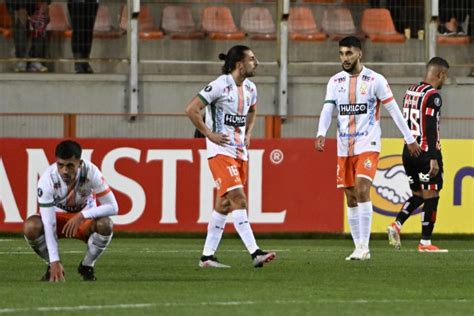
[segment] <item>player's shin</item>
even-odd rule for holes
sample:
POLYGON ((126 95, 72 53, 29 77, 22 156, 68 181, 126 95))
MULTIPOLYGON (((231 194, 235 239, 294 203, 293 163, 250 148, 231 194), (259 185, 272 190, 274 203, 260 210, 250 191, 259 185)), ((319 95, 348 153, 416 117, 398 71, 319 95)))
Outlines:
POLYGON ((227 216, 220 213, 214 210, 212 213, 208 226, 207 234, 206 238, 203 252, 203 256, 210 256, 214 255, 217 250, 225 228, 225 224, 227 216))
POLYGON ((27 241, 30 246, 35 252, 37 254, 48 264, 49 264, 49 255, 46 243, 45 234, 41 235, 37 238, 33 240, 29 240, 26 236, 24 236, 26 241, 27 241))
POLYGON ((415 210, 421 205, 424 203, 424 199, 421 197, 416 195, 412 195, 403 205, 402 208, 398 214, 396 218, 396 222, 398 222, 399 226, 402 226, 412 213, 415 210))
POLYGON ((422 237, 421 244, 430 244, 432 234, 436 220, 437 207, 439 199, 439 196, 434 198, 430 198, 425 200, 423 209, 422 228, 422 237))
POLYGON ((360 241, 360 230, 359 211, 357 206, 355 207, 348 207, 348 221, 352 238, 356 248, 359 247, 360 241))
POLYGON ((256 242, 252 229, 248 220, 247 213, 245 209, 239 209, 232 212, 233 219, 233 223, 235 228, 250 254, 252 254, 259 248, 256 242))
POLYGON ((360 224, 360 243, 363 249, 368 249, 371 231, 372 217, 373 209, 371 201, 367 202, 358 203, 359 218, 360 224))
POLYGON ((86 255, 82 261, 82 265, 90 267, 94 267, 96 261, 102 254, 110 243, 112 239, 113 233, 109 235, 101 235, 95 232, 90 235, 87 243, 88 245, 86 255))

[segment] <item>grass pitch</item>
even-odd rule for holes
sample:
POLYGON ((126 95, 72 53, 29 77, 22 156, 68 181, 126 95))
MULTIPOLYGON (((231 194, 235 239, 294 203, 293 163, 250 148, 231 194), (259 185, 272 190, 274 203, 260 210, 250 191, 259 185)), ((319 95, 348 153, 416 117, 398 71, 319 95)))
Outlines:
POLYGON ((352 242, 346 239, 333 240, 305 239, 300 240, 260 239, 258 244, 263 248, 277 251, 278 259, 261 269, 253 268, 250 258, 240 240, 224 238, 217 254, 221 262, 231 265, 232 269, 200 269, 197 265, 204 239, 138 238, 115 238, 107 251, 96 265, 97 282, 83 283, 76 271, 85 249, 85 244, 75 240, 60 240, 60 250, 67 281, 62 283, 46 283, 37 281, 45 271, 45 266, 21 238, 0 238, 0 315, 233 315, 431 315, 474 315, 474 250, 472 240, 441 240, 436 244, 449 249, 449 253, 432 254, 416 252, 417 240, 402 241, 403 248, 399 251, 390 248, 385 240, 371 241, 372 260, 364 262, 348 262, 343 259, 352 251, 352 242))

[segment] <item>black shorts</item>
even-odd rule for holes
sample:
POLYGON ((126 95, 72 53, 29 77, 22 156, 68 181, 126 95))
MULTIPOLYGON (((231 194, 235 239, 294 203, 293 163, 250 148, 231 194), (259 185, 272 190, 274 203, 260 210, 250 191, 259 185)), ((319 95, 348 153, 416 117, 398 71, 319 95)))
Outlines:
POLYGON ((443 164, 441 151, 437 151, 437 155, 436 159, 438 163, 440 169, 438 173, 435 177, 431 178, 428 175, 430 168, 430 158, 428 158, 426 152, 422 152, 419 157, 411 157, 405 144, 403 151, 402 159, 405 171, 407 176, 409 180, 410 187, 412 191, 429 190, 434 190, 441 191, 443 184, 443 164))
POLYGON ((22 9, 26 9, 29 16, 30 15, 31 15, 35 12, 37 5, 38 2, 45 2, 49 5, 51 2, 51 0, 44 1, 34 0, 5 0, 9 12, 10 12, 11 16, 15 11, 22 9))

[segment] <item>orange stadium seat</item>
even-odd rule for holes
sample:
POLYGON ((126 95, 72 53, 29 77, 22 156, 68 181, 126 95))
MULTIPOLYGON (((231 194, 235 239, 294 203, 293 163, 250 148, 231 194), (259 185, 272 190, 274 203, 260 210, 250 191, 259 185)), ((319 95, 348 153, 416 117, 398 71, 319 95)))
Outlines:
POLYGON ((63 5, 59 3, 51 3, 49 6, 49 14, 50 20, 47 26, 47 31, 49 31, 52 37, 63 37, 70 38, 72 35, 72 30, 65 13, 63 5))
POLYGON ((361 21, 361 29, 369 38, 373 42, 405 43, 405 39, 404 35, 397 32, 394 25, 391 15, 389 10, 382 8, 377 9, 364 9, 361 21))
POLYGON ((268 8, 264 7, 250 7, 245 9, 242 15, 241 20, 240 26, 243 31, 249 34, 250 38, 256 40, 276 40, 276 30, 274 22, 271 14, 268 8))
POLYGON ((113 26, 110 15, 108 7, 106 5, 100 4, 98 10, 93 32, 94 37, 99 38, 107 39, 111 39, 118 38, 124 34, 123 31, 113 26))
POLYGON ((12 36, 12 28, 11 30, 12 24, 12 20, 7 9, 6 4, 2 2, 1 4, 0 2, 0 32, 4 37, 9 38, 12 36))
POLYGON ((161 26, 164 31, 169 35, 171 39, 199 39, 204 37, 204 33, 197 30, 197 27, 192 16, 189 8, 185 6, 179 6, 169 5, 164 8, 162 14, 161 26))
POLYGON ((203 31, 205 31, 210 39, 221 40, 240 40, 245 37, 245 33, 240 31, 235 24, 233 17, 229 8, 224 6, 211 6, 204 8, 201 21, 203 31))
MULTIPOLYGON (((153 19, 148 6, 143 3, 140 7, 140 12, 138 18, 138 28, 139 38, 143 40, 154 40, 159 39, 163 37, 163 32, 159 28, 155 26, 153 19)), ((127 5, 122 5, 121 9, 120 18, 120 29, 123 33, 127 31, 128 19, 128 9, 127 5)))
POLYGON ((369 0, 342 0, 342 4, 355 5, 359 5, 364 4, 362 5, 367 5, 369 4, 369 0))
POLYGON ((324 41, 326 38, 326 34, 319 32, 311 9, 307 7, 291 7, 289 17, 289 34, 291 39, 297 41, 324 41))
POLYGON ((466 45, 470 43, 470 37, 466 35, 449 36, 443 35, 437 35, 437 43, 440 44, 445 45, 443 44, 452 45, 466 45))
POLYGON ((358 32, 355 26, 352 15, 349 9, 341 7, 342 8, 329 8, 324 11, 321 26, 323 31, 328 34, 329 38, 336 41, 351 35, 361 38, 364 36, 358 32))
POLYGON ((332 4, 336 2, 336 0, 304 0, 303 2, 307 3, 322 4, 332 4))

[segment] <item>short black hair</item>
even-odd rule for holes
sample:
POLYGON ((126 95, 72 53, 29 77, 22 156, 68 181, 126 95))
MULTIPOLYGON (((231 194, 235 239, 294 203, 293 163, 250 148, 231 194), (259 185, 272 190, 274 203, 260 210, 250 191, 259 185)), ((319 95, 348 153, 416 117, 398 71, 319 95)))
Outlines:
POLYGON ((236 63, 243 60, 246 56, 245 52, 250 50, 250 48, 246 46, 242 45, 236 45, 229 49, 229 50, 226 55, 222 53, 218 56, 220 60, 224 60, 225 62, 222 68, 222 73, 224 74, 228 74, 232 72, 236 67, 236 63))
POLYGON ((437 66, 442 67, 448 69, 449 69, 449 63, 444 59, 440 57, 434 57, 428 62, 427 67, 432 66, 437 66))
POLYGON ((74 141, 70 140, 66 140, 59 143, 56 147, 55 154, 57 158, 64 159, 69 159, 74 157, 78 159, 82 158, 81 157, 82 151, 80 144, 74 141))
POLYGON ((354 36, 349 36, 344 38, 339 41, 339 47, 356 47, 360 49, 362 49, 362 47, 360 39, 354 36))

